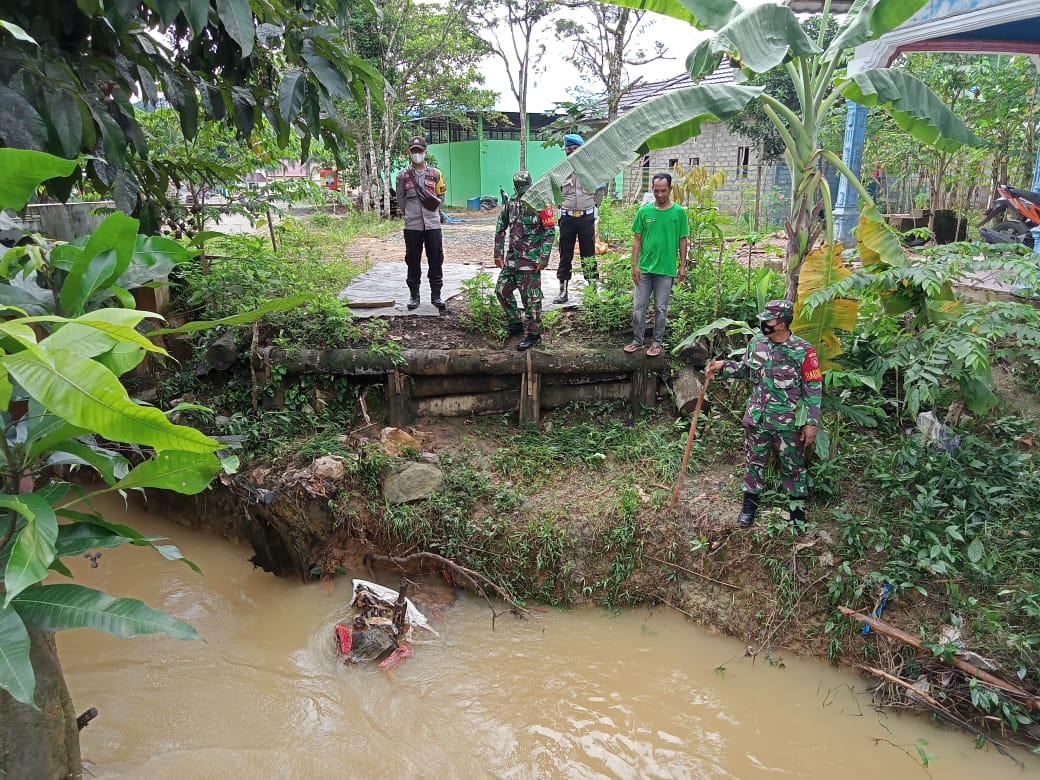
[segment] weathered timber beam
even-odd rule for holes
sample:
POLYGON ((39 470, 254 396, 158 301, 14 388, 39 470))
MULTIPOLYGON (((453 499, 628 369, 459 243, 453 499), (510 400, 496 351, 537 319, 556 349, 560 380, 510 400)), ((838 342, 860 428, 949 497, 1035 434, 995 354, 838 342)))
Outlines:
MULTIPOLYGON (((390 357, 363 349, 295 350, 287 354, 285 350, 273 349, 270 353, 271 363, 285 367, 289 374, 318 373, 353 375, 386 374, 396 369, 412 376, 482 375, 523 374, 527 369, 526 353, 506 350, 494 351, 470 349, 436 350, 410 349, 403 352, 401 365, 395 365, 390 357)), ((665 356, 649 357, 642 353, 629 354, 618 348, 535 351, 531 354, 532 371, 539 373, 626 373, 639 370, 662 372, 668 369, 665 356)))
MULTIPOLYGON (((419 417, 449 417, 518 412, 521 396, 518 382, 515 389, 497 392, 463 394, 446 397, 431 397, 416 399, 416 412, 419 417)), ((593 385, 544 387, 540 389, 539 409, 555 408, 573 402, 585 402, 628 399, 632 391, 631 381, 597 383, 593 385)))
POLYGON ((514 375, 480 376, 465 375, 463 376, 417 376, 414 380, 413 398, 417 399, 464 394, 497 392, 505 390, 516 390, 519 386, 520 378, 514 375))

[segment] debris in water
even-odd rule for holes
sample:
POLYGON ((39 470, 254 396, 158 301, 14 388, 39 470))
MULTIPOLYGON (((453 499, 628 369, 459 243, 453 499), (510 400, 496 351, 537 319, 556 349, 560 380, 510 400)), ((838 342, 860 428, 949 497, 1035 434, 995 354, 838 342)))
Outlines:
POLYGON ((403 581, 399 591, 366 581, 354 579, 353 584, 354 597, 351 604, 357 610, 350 625, 337 624, 335 630, 339 649, 347 662, 358 663, 373 661, 386 656, 379 665, 380 669, 390 669, 412 654, 411 646, 405 643, 411 636, 413 628, 424 629, 436 636, 436 632, 428 625, 428 621, 406 596, 408 583, 403 581))

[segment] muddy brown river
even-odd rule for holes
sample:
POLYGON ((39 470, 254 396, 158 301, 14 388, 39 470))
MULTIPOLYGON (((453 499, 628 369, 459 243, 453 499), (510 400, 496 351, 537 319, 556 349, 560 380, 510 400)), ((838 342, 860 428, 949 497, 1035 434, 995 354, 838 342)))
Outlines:
POLYGON ((415 644, 414 655, 392 671, 343 665, 334 646, 333 626, 349 615, 350 579, 338 578, 331 594, 320 586, 271 576, 249 564, 250 549, 137 512, 119 518, 114 504, 105 507, 111 519, 131 523, 144 533, 169 536, 205 572, 202 576, 140 548, 105 551, 96 570, 81 558, 70 562, 78 581, 121 596, 135 596, 194 625, 206 641, 185 643, 161 636, 124 640, 84 630, 61 632, 57 643, 77 712, 95 705, 101 715, 80 734, 87 777, 100 778, 590 778, 916 778, 989 780, 1040 776, 1040 757, 1020 753, 1025 769, 991 750, 976 751, 970 736, 936 727, 924 718, 875 713, 860 677, 785 655, 782 668, 744 657, 742 643, 710 634, 669 611, 632 611, 617 615, 594 609, 551 611, 528 622, 500 616, 493 631, 487 604, 464 594, 433 622, 441 637, 415 644), (918 756, 918 739, 932 758, 925 772, 918 756))

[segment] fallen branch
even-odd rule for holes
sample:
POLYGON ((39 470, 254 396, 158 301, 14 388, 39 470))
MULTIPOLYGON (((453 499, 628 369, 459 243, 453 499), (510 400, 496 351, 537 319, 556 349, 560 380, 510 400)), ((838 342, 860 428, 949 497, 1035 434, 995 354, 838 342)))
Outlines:
MULTIPOLYGON (((1004 680, 954 655, 951 660, 955 667, 972 676, 1017 697, 1021 698, 1030 710, 1040 710, 1040 698, 1011 683, 1004 680)), ((912 646, 921 651, 928 651, 919 639, 885 622, 842 606, 837 607, 842 614, 867 625, 878 632, 912 646)), ((937 657, 939 661, 945 663, 945 659, 937 657)))
POLYGON ((418 561, 431 561, 447 568, 469 583, 473 590, 485 599, 492 611, 492 628, 496 618, 502 613, 496 611, 480 583, 482 583, 492 590, 505 602, 510 605, 510 611, 521 617, 529 617, 530 610, 516 601, 509 593, 485 575, 475 570, 460 565, 443 556, 429 552, 419 551, 403 557, 372 554, 366 555, 364 559, 365 563, 390 563, 403 570, 407 566, 418 561))
POLYGON ((882 670, 862 664, 855 664, 856 667, 906 689, 915 697, 930 707, 936 715, 950 723, 990 742, 1003 755, 1022 765, 1015 757, 1008 752, 1008 746, 995 739, 952 713, 929 694, 917 688, 910 683, 896 676, 882 670))

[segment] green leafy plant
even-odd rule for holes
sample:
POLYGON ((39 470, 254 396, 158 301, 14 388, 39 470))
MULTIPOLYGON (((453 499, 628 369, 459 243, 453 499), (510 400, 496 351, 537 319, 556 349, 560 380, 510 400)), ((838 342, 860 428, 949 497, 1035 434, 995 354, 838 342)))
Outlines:
POLYGON ((505 325, 505 317, 494 291, 495 287, 492 275, 481 271, 472 277, 463 281, 462 285, 467 301, 467 310, 462 317, 462 324, 469 332, 487 335, 495 333, 505 325))

